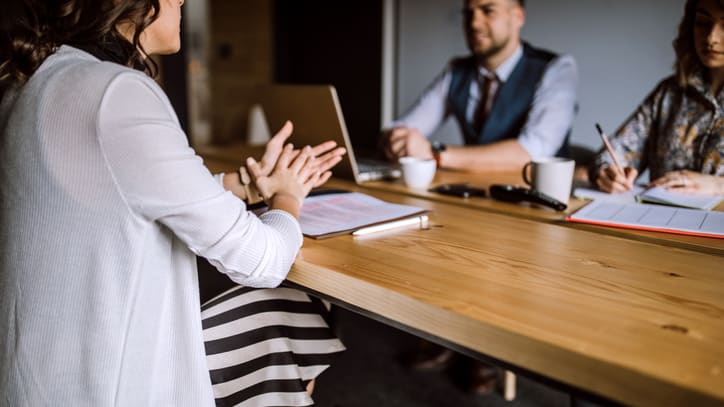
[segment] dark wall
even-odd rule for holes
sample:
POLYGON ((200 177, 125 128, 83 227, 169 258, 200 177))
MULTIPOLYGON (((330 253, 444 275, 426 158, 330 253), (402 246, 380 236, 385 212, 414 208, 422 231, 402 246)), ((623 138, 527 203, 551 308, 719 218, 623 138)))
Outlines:
POLYGON ((188 124, 187 85, 186 50, 185 44, 188 39, 186 34, 186 30, 181 30, 181 40, 182 46, 179 52, 161 57, 161 75, 163 79, 164 89, 178 117, 181 126, 188 136, 189 127, 188 124))
POLYGON ((280 83, 311 84, 331 84, 336 87, 349 133, 356 150, 374 150, 380 129, 382 18, 382 0, 369 0, 353 3, 335 0, 302 1, 296 0, 274 0, 274 81, 280 83))
POLYGON ((178 117, 181 126, 187 134, 189 130, 188 123, 187 93, 186 78, 187 73, 186 69, 184 48, 177 54, 162 57, 161 68, 165 91, 178 117))

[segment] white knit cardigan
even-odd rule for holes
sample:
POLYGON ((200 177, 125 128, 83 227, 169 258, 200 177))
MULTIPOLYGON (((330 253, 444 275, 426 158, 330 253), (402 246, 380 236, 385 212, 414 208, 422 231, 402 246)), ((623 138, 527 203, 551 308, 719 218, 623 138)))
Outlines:
POLYGON ((166 96, 153 80, 138 71, 100 60, 80 50, 65 45, 45 61, 25 85, 4 95, 0 111, 0 387, 0 406, 213 406, 213 399, 203 346, 195 254, 202 256, 242 285, 271 287, 279 284, 285 277, 303 241, 298 222, 285 211, 270 211, 259 218, 247 211, 242 201, 223 189, 190 147, 166 96))

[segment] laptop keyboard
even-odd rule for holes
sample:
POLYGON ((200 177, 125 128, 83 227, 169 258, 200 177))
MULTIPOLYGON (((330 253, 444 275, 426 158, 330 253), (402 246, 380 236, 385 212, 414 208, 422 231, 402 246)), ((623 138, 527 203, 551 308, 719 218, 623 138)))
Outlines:
POLYGON ((357 161, 358 171, 364 180, 374 180, 386 178, 397 178, 401 176, 399 168, 395 165, 391 163, 383 161, 371 159, 361 159, 357 161))
POLYGON ((364 172, 373 171, 378 171, 391 170, 393 167, 391 163, 383 162, 374 160, 364 159, 358 161, 358 166, 359 170, 364 172))

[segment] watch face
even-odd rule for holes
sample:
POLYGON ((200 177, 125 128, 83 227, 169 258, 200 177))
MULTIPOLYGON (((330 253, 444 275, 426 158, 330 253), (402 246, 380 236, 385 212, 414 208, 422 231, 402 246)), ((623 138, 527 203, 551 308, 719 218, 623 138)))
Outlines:
POLYGON ((433 152, 442 152, 446 150, 446 145, 437 141, 436 141, 434 142, 433 142, 431 147, 432 147, 433 152))

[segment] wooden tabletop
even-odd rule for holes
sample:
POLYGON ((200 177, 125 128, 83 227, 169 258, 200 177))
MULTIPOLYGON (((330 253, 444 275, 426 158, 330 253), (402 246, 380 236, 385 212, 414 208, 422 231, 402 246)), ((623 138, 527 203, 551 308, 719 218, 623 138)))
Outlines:
MULTIPOLYGON (((574 228, 626 238, 639 241, 655 243, 707 253, 724 255, 724 239, 681 235, 661 232, 644 231, 567 222, 564 221, 565 216, 584 206, 588 201, 570 198, 567 211, 558 212, 551 209, 528 203, 510 203, 497 201, 489 198, 470 198, 466 199, 430 192, 426 189, 407 188, 400 180, 391 180, 366 182, 360 185, 367 189, 393 192, 451 204, 474 208, 485 211, 538 221, 559 224, 574 228)), ((214 172, 231 171, 247 156, 261 157, 263 146, 251 146, 237 143, 224 146, 203 146, 195 149, 204 157, 207 166, 214 172)), ((495 184, 525 185, 520 173, 473 173, 439 170, 430 186, 453 183, 467 183, 474 186, 486 189, 495 184)), ((340 185, 333 179, 325 186, 330 187, 342 187, 349 184, 344 181, 340 185)), ((724 211, 724 202, 714 209, 724 211)))
MULTIPOLYGON (((585 230, 442 201, 447 197, 435 199, 337 181, 335 185, 361 191, 387 201, 419 206, 431 210, 429 230, 406 228, 359 237, 347 235, 321 240, 307 239, 287 279, 305 288, 415 331, 425 332, 446 342, 619 402, 636 405, 724 405, 724 270, 721 256, 651 241, 642 241, 593 230, 585 230)), ((206 160, 211 169, 222 170, 228 163, 206 160)))
MULTIPOLYGON (((364 188, 386 191, 390 191, 437 201, 474 208, 481 210, 539 221, 561 224, 570 227, 637 240, 668 245, 708 253, 715 253, 724 256, 724 239, 681 235, 661 232, 644 231, 566 222, 563 220, 566 216, 586 205, 588 201, 572 198, 568 201, 568 209, 561 213, 539 205, 527 203, 512 203, 496 201, 490 198, 462 198, 440 194, 423 189, 408 188, 399 180, 367 181, 363 184, 364 188)), ((525 185, 520 174, 516 173, 471 173, 447 171, 442 170, 437 172, 431 186, 453 183, 467 183, 474 186, 486 189, 495 184, 525 185)), ((724 211, 724 201, 715 210, 724 211)))
POLYGON ((401 324, 544 376, 627 404, 670 405, 706 405, 724 401, 724 277, 721 257, 507 216, 384 192, 373 192, 374 196, 392 202, 416 205, 432 210, 430 230, 402 229, 361 237, 341 236, 324 240, 306 240, 288 280, 401 324))

